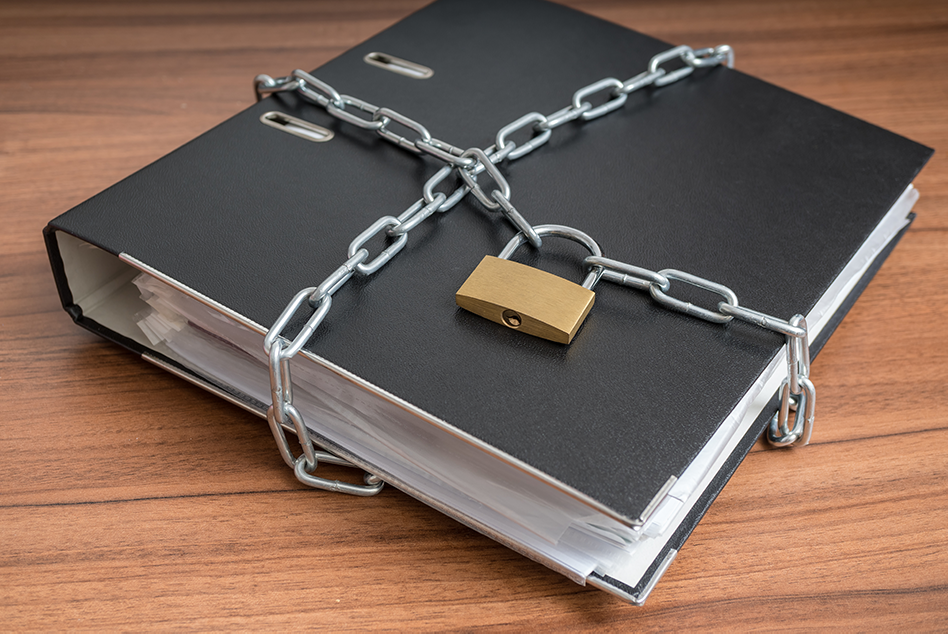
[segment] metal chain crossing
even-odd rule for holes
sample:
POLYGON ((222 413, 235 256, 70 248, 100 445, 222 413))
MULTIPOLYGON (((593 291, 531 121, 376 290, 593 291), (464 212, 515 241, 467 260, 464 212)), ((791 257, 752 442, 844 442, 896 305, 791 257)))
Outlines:
MULTIPOLYGON (((733 67, 733 51, 729 45, 695 50, 683 45, 655 55, 644 71, 624 81, 608 77, 577 90, 567 106, 549 115, 530 112, 498 130, 491 147, 463 149, 432 136, 424 125, 392 109, 376 106, 356 97, 339 93, 335 88, 300 69, 281 79, 259 74, 253 82, 258 101, 269 94, 292 91, 325 109, 330 115, 363 129, 373 131, 388 141, 416 154, 427 154, 447 164, 424 183, 421 197, 397 216, 382 216, 349 243, 346 261, 317 286, 299 290, 270 329, 263 343, 269 358, 272 403, 266 416, 282 455, 300 481, 313 487, 359 495, 374 495, 384 485, 378 477, 365 474, 365 485, 355 485, 313 476, 321 452, 316 451, 300 412, 294 407, 289 360, 303 348, 330 311, 333 296, 354 275, 373 275, 406 246, 410 231, 432 215, 449 211, 470 192, 489 210, 501 212, 517 232, 504 252, 511 252, 526 242, 540 249, 543 239, 512 203, 511 187, 496 165, 521 158, 549 141, 554 129, 577 120, 590 121, 622 107, 630 93, 649 87, 662 87, 687 77, 697 68, 725 65, 733 67), (313 311, 301 331, 291 342, 280 335, 304 304, 313 311), (383 231, 393 241, 372 259, 365 244, 383 231), (304 452, 295 458, 283 431, 293 425, 304 452), (450 193, 434 191, 454 171, 463 183, 450 193), (519 145, 508 137, 527 128, 534 136, 519 145), (587 99, 597 95, 608 98, 596 107, 587 99), (683 65, 668 71, 664 65, 677 60, 683 65), (491 186, 477 180, 484 173, 493 182, 491 186), (404 129, 402 135, 392 129, 396 124, 404 129)), ((781 388, 781 407, 769 425, 768 438, 775 446, 806 445, 811 435, 816 392, 810 379, 806 321, 800 314, 787 321, 740 306, 735 293, 723 285, 674 269, 654 271, 600 256, 598 249, 583 261, 590 272, 584 285, 591 289, 601 280, 647 291, 659 305, 714 323, 726 323, 735 318, 787 336, 788 377, 781 388), (708 290, 723 297, 715 312, 669 296, 673 281, 708 290), (792 427, 789 411, 797 409, 792 427)), ((583 234, 574 228, 555 226, 563 230, 553 235, 583 234)))

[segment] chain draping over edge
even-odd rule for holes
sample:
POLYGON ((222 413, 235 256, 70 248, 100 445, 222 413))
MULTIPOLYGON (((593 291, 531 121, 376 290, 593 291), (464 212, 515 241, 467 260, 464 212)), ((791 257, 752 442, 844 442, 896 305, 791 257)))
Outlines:
MULTIPOLYGON (((365 473, 363 486, 328 480, 311 475, 326 454, 316 451, 300 412, 294 407, 289 360, 301 350, 328 314, 333 296, 354 274, 373 275, 406 246, 409 232, 435 213, 446 213, 470 192, 488 210, 501 212, 517 232, 503 252, 510 252, 526 242, 539 249, 543 244, 539 233, 569 237, 582 231, 557 225, 534 226, 512 205, 510 184, 496 167, 500 162, 517 160, 548 142, 554 129, 571 122, 592 120, 622 107, 631 93, 649 87, 662 87, 689 76, 697 68, 725 65, 733 67, 734 51, 727 45, 695 50, 687 46, 678 46, 653 56, 646 70, 624 81, 608 77, 576 90, 569 105, 549 115, 530 112, 498 130, 491 147, 463 149, 432 136, 422 124, 389 108, 376 106, 356 97, 339 93, 335 88, 300 69, 281 79, 260 74, 253 80, 257 101, 272 93, 292 91, 340 120, 372 132, 412 153, 429 155, 447 164, 423 185, 422 196, 399 215, 381 217, 350 242, 346 261, 317 286, 300 290, 268 331, 263 345, 269 357, 272 404, 266 415, 282 456, 301 482, 317 488, 359 495, 374 495, 384 485, 378 477, 365 473), (290 342, 280 334, 305 303, 313 311, 301 331, 290 342), (371 260, 366 242, 383 232, 393 241, 371 260), (463 183, 450 193, 434 191, 454 171, 463 183), (294 456, 283 429, 295 430, 304 452, 298 457, 294 456), (523 129, 532 131, 532 138, 519 145, 508 137, 523 129), (477 178, 485 173, 494 184, 489 188, 477 178), (588 99, 597 95, 606 100, 594 107, 588 99), (670 71, 665 65, 678 59, 681 66, 670 71), (393 124, 400 126, 409 136, 393 131, 393 124)), ((735 292, 724 286, 673 268, 653 271, 598 255, 598 251, 584 260, 590 290, 601 280, 645 291, 660 305, 714 323, 726 323, 735 318, 786 336, 788 376, 780 388, 781 403, 768 428, 768 440, 777 447, 809 443, 815 410, 815 388, 809 378, 809 349, 806 320, 798 314, 788 321, 740 306, 735 292), (674 280, 721 295, 716 311, 702 308, 668 295, 674 280), (789 422, 791 409, 796 410, 792 427, 789 422)))

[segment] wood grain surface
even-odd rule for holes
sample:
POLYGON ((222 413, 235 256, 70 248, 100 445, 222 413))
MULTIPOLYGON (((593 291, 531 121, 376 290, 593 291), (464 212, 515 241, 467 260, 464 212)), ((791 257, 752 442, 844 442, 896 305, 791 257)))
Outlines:
POLYGON ((60 307, 40 234, 46 222, 252 103, 251 77, 317 66, 414 11, 424 0, 338 2, 5 2, 0 5, 0 567, 0 630, 157 629, 523 629, 614 630, 744 629, 948 630, 948 427, 948 116, 948 4, 940 0, 893 2, 574 2, 586 11, 672 42, 701 46, 727 42, 737 50, 737 68, 937 148, 938 152, 918 179, 918 219, 813 366, 821 402, 812 446, 803 450, 772 451, 758 445, 705 517, 644 608, 631 607, 598 590, 578 586, 388 487, 377 498, 359 499, 305 490, 284 466, 264 423, 75 326, 60 307))

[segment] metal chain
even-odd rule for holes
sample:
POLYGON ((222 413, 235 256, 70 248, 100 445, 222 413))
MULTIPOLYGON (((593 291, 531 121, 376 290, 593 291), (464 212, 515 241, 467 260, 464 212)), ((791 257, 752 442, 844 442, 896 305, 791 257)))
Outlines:
MULTIPOLYGON (((450 209, 469 191, 490 211, 501 211, 517 231, 524 232, 533 246, 540 248, 541 239, 512 203, 510 185, 495 166, 504 160, 517 160, 548 142, 554 129, 575 120, 589 121, 622 107, 630 93, 651 85, 664 86, 688 76, 697 68, 715 66, 724 63, 733 67, 733 51, 730 46, 722 45, 717 47, 694 50, 687 46, 679 46, 654 56, 650 61, 647 70, 623 82, 610 76, 576 90, 569 105, 548 116, 535 112, 528 113, 497 131, 494 144, 487 149, 471 148, 465 150, 434 137, 423 124, 390 108, 377 106, 360 99, 340 93, 328 84, 299 69, 287 76, 275 79, 263 73, 253 80, 257 101, 269 94, 294 91, 302 98, 323 108, 331 115, 363 129, 374 131, 386 140, 416 154, 427 154, 446 163, 461 175, 464 185, 453 193, 438 211, 450 209), (520 146, 507 137, 529 126, 535 136, 520 146), (475 178, 486 170, 495 186, 488 191, 475 178), (595 108, 586 98, 607 92, 607 100, 595 108), (678 60, 685 65, 669 72, 662 66, 673 60, 678 60), (361 117, 346 108, 351 106, 371 117, 361 117), (410 134, 406 136, 393 130, 393 125, 398 125, 410 134)), ((434 203, 430 181, 425 187, 425 199, 428 204, 434 203)), ((392 225, 390 235, 404 235, 409 230, 392 225)), ((450 172, 438 172, 432 179, 439 183, 450 172)))
MULTIPOLYGON (((325 109, 332 116, 371 132, 415 154, 427 154, 447 164, 424 184, 421 197, 397 216, 382 216, 350 243, 346 261, 318 286, 301 290, 285 308, 265 337, 264 347, 269 356, 272 404, 268 411, 268 420, 279 450, 300 481, 313 487, 359 495, 374 495, 384 484, 377 477, 366 473, 364 486, 326 480, 312 475, 319 457, 300 413, 293 405, 290 359, 302 349, 328 314, 333 296, 354 274, 373 275, 406 246, 409 232, 435 213, 447 212, 470 192, 490 211, 500 211, 518 232, 515 238, 539 248, 543 243, 534 226, 512 205, 510 184, 496 167, 500 162, 517 160, 548 142, 554 129, 573 121, 590 121, 622 107, 631 93, 649 86, 661 87, 689 76, 695 69, 723 64, 733 68, 733 50, 727 45, 696 50, 682 45, 653 56, 647 70, 624 81, 607 77, 577 90, 567 106, 547 116, 531 111, 498 130, 491 147, 462 149, 432 136, 424 125, 392 109, 378 106, 342 93, 301 69, 281 79, 259 74, 253 81, 257 99, 278 92, 294 91, 301 97, 325 109), (306 303, 313 312, 292 342, 282 337, 283 330, 306 303), (370 261, 366 243, 383 232, 393 241, 370 261), (292 423, 304 452, 295 458, 282 428, 292 423), (450 194, 434 190, 454 171, 463 182, 450 194), (508 137, 528 127, 534 135, 520 146, 508 137), (684 65, 670 72, 663 65, 678 59, 684 65), (595 107, 587 99, 597 94, 606 101, 595 107), (486 188, 477 177, 485 173, 494 184, 486 188), (394 131, 394 124, 402 127, 409 135, 394 131)), ((782 389, 782 406, 771 425, 769 436, 775 444, 786 445, 809 440, 816 394, 808 378, 809 362, 805 320, 799 315, 789 322, 739 307, 735 294, 724 286, 670 268, 657 273, 596 255, 586 258, 586 264, 595 269, 594 285, 600 276, 609 281, 649 291, 659 304, 710 321, 724 324, 735 317, 787 335, 789 378, 782 389), (719 293, 725 299, 714 313, 668 296, 672 279, 719 293), (793 429, 788 428, 789 411, 796 404, 797 413, 793 429)))
POLYGON ((815 411, 815 388, 809 377, 810 363, 807 325, 804 316, 797 314, 788 321, 740 306, 736 294, 728 287, 685 272, 673 269, 664 269, 657 272, 611 259, 594 255, 585 258, 584 265, 591 270, 590 275, 598 268, 602 270, 599 279, 648 292, 655 301, 666 308, 714 323, 724 324, 737 319, 786 336, 788 375, 780 389, 781 401, 780 408, 770 422, 767 433, 769 442, 776 446, 807 445, 810 439, 815 411), (718 303, 715 311, 706 309, 668 295, 673 281, 682 282, 720 295, 725 300, 718 303), (793 426, 789 426, 789 412, 792 408, 796 411, 793 426))

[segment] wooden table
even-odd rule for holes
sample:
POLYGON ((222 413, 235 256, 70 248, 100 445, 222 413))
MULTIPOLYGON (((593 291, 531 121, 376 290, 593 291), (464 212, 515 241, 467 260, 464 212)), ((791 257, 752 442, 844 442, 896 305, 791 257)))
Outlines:
POLYGON ((0 629, 341 628, 443 629, 494 625, 512 629, 613 629, 748 628, 948 629, 948 382, 948 152, 948 4, 940 1, 872 2, 574 2, 583 10, 676 43, 733 45, 739 69, 940 149, 916 182, 922 194, 914 225, 813 366, 821 400, 814 443, 805 450, 771 451, 758 444, 695 532, 644 608, 633 608, 602 592, 578 586, 388 487, 378 498, 359 499, 304 490, 284 466, 262 421, 163 372, 73 325, 59 304, 40 234, 47 221, 252 103, 252 76, 315 67, 405 16, 423 2, 391 2, 4 2, 0 8, 0 311, 0 629))

